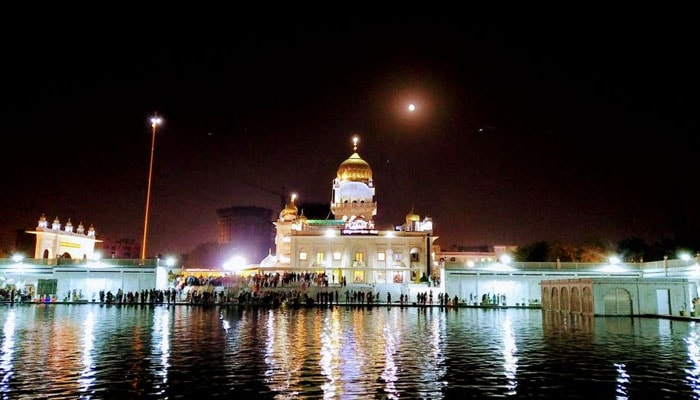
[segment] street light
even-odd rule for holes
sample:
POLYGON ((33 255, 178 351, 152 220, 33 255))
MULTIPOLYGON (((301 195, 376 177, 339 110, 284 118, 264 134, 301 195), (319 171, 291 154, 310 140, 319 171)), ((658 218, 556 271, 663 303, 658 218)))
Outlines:
POLYGON ((144 224, 143 240, 142 244, 141 255, 141 259, 145 261, 146 255, 147 234, 149 213, 150 199, 152 176, 154 153, 156 130, 157 126, 162 123, 162 118, 155 115, 150 119, 152 130, 152 143, 151 148, 148 181, 146 202, 144 224))

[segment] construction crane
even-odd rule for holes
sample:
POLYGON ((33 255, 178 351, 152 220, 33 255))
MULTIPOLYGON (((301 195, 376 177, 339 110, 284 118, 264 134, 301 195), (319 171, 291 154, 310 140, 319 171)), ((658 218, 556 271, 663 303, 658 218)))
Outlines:
POLYGON ((248 181, 243 181, 242 183, 258 189, 265 192, 279 196, 280 199, 281 209, 285 209, 287 202, 287 195, 286 188, 282 185, 281 192, 270 189, 248 181))

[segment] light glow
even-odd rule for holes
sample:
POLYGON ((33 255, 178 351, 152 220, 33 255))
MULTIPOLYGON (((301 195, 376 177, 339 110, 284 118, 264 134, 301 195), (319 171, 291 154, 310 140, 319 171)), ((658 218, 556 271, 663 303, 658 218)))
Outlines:
POLYGON ((602 267, 599 269, 603 272, 611 273, 624 272, 625 268, 617 264, 610 264, 602 267))
POLYGON ((506 265, 512 262, 512 258, 510 255, 506 254, 502 254, 500 257, 500 259, 501 263, 506 264, 506 265))
POLYGON ((245 268, 246 264, 246 260, 241 256, 234 256, 228 261, 223 264, 223 269, 229 271, 236 273, 234 272, 239 272, 243 270, 245 268))

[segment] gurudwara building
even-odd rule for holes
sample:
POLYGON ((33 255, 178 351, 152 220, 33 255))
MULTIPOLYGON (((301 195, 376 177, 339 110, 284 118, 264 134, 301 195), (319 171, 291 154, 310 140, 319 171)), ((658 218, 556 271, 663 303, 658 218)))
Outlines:
MULTIPOLYGON (((336 287, 348 285, 345 290, 371 290, 376 293, 390 293, 394 299, 403 294, 411 302, 416 302, 420 293, 442 294, 458 305, 495 307, 508 306, 541 308, 545 311, 593 315, 669 315, 688 312, 692 304, 694 316, 700 317, 700 251, 694 257, 639 263, 524 262, 512 262, 507 255, 516 249, 509 246, 498 246, 465 252, 442 252, 435 242, 432 219, 409 212, 402 224, 387 230, 376 229, 375 220, 378 212, 372 168, 359 154, 355 137, 351 156, 341 162, 331 183, 332 191, 329 217, 325 219, 308 219, 295 203, 296 197, 292 196, 273 222, 256 213, 253 219, 232 217, 241 214, 238 210, 230 210, 229 227, 244 226, 252 221, 274 225, 275 255, 270 250, 260 263, 248 266, 248 272, 276 273, 281 272, 313 273, 322 275, 327 284, 336 287)), ((51 226, 42 214, 35 229, 27 232, 37 236, 34 259, 0 259, 0 291, 15 290, 35 298, 65 299, 69 301, 94 301, 100 291, 123 292, 167 289, 171 286, 170 273, 181 269, 155 259, 124 260, 116 259, 100 260, 93 248, 98 241, 92 226, 86 230, 81 223, 75 232, 70 220, 62 227, 57 217, 51 226)), ((240 285, 215 289, 241 291, 240 285)), ((228 274, 218 269, 216 274, 228 274)))
POLYGON ((330 207, 333 219, 309 219, 296 207, 294 194, 282 210, 275 224, 276 230, 275 242, 277 254, 266 257, 259 266, 262 271, 289 271, 325 273, 330 283, 359 283, 374 284, 415 282, 432 276, 434 263, 433 242, 438 238, 433 235, 433 226, 430 217, 422 219, 411 211, 406 217, 405 223, 391 230, 376 230, 374 219, 378 212, 371 166, 359 154, 357 148, 358 140, 356 136, 353 140, 353 153, 339 165, 336 176, 332 181, 332 197, 330 207))

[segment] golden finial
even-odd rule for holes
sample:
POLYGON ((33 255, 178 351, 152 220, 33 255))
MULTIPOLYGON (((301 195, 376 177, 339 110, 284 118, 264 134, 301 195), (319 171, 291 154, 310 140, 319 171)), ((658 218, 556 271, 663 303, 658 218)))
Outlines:
POLYGON ((356 136, 354 136, 353 139, 353 151, 357 152, 357 145, 359 141, 359 138, 356 136))

